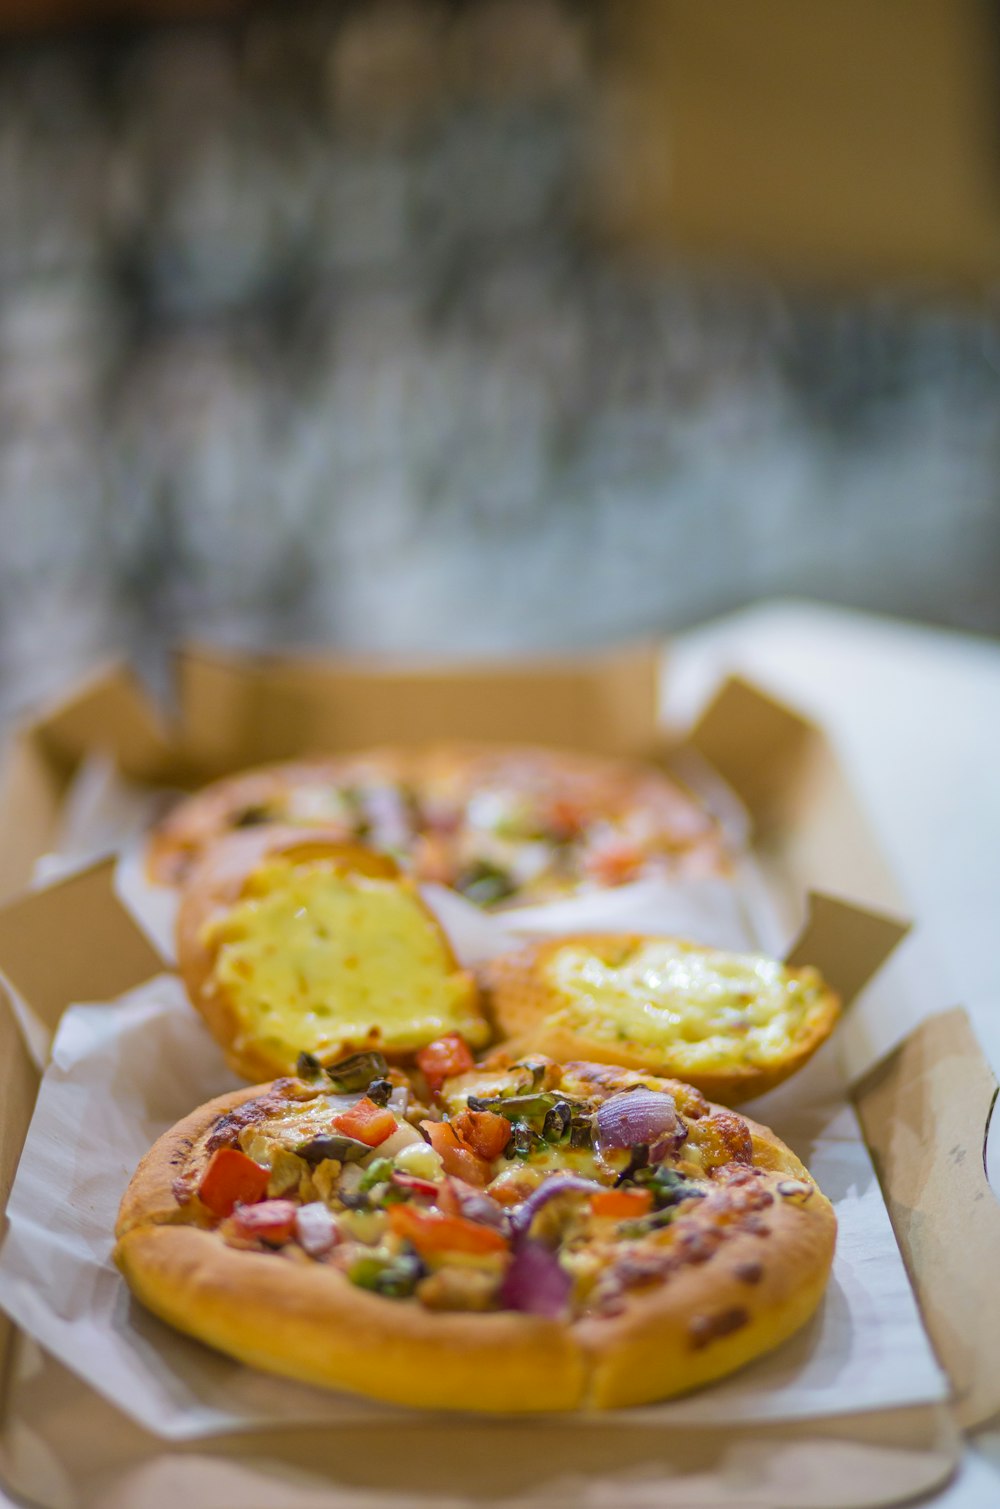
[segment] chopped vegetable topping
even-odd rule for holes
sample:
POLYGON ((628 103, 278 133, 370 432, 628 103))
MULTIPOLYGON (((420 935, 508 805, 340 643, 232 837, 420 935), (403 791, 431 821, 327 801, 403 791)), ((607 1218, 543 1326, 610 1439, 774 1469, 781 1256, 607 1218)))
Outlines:
POLYGON ((480 906, 493 905, 515 894, 518 887, 509 872, 485 859, 478 859, 456 876, 454 887, 469 900, 480 906))
POLYGON ((425 1120, 420 1123, 421 1130, 426 1134, 433 1149, 439 1154, 444 1171, 477 1186, 483 1187, 489 1182, 492 1172, 490 1164, 459 1139, 454 1128, 450 1123, 425 1120))
POLYGON ((432 1042, 416 1054, 416 1063, 423 1074, 432 1093, 436 1093, 447 1079, 469 1071, 474 1067, 474 1059, 464 1039, 454 1032, 432 1042))
POLYGON ((198 1186, 198 1198, 214 1214, 221 1217, 231 1215, 237 1203, 252 1204, 261 1200, 266 1193, 270 1172, 238 1149, 223 1147, 213 1153, 198 1186))
POLYGON ((239 1237, 259 1239, 271 1245, 279 1246, 291 1240, 295 1231, 298 1206, 291 1200, 275 1199, 248 1205, 237 1205, 230 1219, 231 1230, 239 1237))
POLYGON ((407 1241, 423 1256, 448 1252, 475 1254, 503 1253, 508 1249, 508 1243, 499 1231, 460 1216, 447 1215, 437 1211, 419 1209, 411 1205, 396 1205, 389 1212, 389 1227, 394 1234, 407 1241))
POLYGON ((605 1190, 591 1197, 591 1210, 595 1216, 618 1220, 635 1219, 645 1215, 653 1208, 653 1195, 650 1189, 630 1189, 621 1188, 605 1190))
POLYGON ((425 1270, 418 1257, 406 1254, 393 1255, 377 1250, 361 1254, 348 1269, 348 1276, 352 1283, 387 1297, 396 1298, 407 1298, 413 1293, 425 1270))
POLYGON ((313 1167, 327 1160, 336 1160, 342 1163, 355 1163, 368 1156, 371 1151, 371 1145, 351 1136, 317 1136, 295 1148, 296 1154, 313 1167))
POLYGON ((333 1118, 331 1124, 336 1131, 365 1144, 370 1148, 379 1146, 397 1130, 397 1122, 393 1113, 365 1096, 354 1106, 333 1118))
POLYGON ((434 1198, 438 1196, 440 1186, 431 1181, 398 1171, 393 1169, 391 1176, 391 1182, 400 1189, 413 1195, 434 1198))
POLYGON ((393 1174, 394 1166, 392 1159, 382 1157, 374 1160, 365 1170, 358 1186, 359 1192, 367 1192, 380 1183, 387 1182, 393 1174))
POLYGON ((303 1250, 312 1258, 320 1258, 332 1249, 338 1239, 336 1224, 331 1214, 322 1202, 312 1202, 298 1208, 296 1213, 295 1228, 295 1236, 303 1250))
POLYGON ((326 1068, 326 1073, 337 1093, 348 1093, 367 1089, 373 1080, 384 1078, 387 1072, 387 1063, 382 1053, 367 1051, 353 1054, 326 1068))
POLYGON ((505 1117, 488 1111, 464 1110, 455 1117, 452 1124, 458 1137, 482 1158, 492 1161, 503 1153, 511 1136, 511 1124, 505 1117))
POLYGON ((387 1078, 375 1079, 368 1085, 366 1093, 368 1099, 378 1106, 383 1107, 388 1105, 393 1089, 391 1082, 387 1078))

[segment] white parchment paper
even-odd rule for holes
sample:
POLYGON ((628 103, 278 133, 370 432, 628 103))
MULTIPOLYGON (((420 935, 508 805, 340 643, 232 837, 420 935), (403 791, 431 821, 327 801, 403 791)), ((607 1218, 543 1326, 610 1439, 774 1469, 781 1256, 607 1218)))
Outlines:
MULTIPOLYGON (((21 1327, 121 1409, 158 1435, 175 1440, 272 1425, 347 1422, 397 1417, 393 1408, 276 1379, 237 1364, 159 1323, 132 1300, 110 1259, 118 1203, 134 1168, 155 1138, 199 1103, 237 1085, 173 976, 161 976, 113 1004, 72 1006, 62 1018, 9 1205, 10 1229, 0 1257, 0 1305, 21 1327)), ((834 1056, 824 1051, 799 1077, 760 1102, 758 1112, 800 1153, 836 1206, 840 1228, 833 1276, 821 1311, 801 1334, 731 1379, 684 1400, 620 1413, 622 1424, 660 1422, 716 1425, 805 1418, 931 1401, 946 1397, 946 1385, 926 1339, 856 1119, 843 1097, 834 1056)))

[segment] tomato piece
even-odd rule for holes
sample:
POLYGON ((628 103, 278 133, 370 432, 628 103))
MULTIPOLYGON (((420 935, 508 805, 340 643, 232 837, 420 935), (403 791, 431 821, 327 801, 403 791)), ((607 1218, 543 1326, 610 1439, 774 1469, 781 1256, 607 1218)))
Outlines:
POLYGON ((507 1240, 500 1232, 459 1216, 444 1214, 438 1211, 419 1209, 411 1205, 399 1204, 389 1208, 388 1216, 390 1231, 407 1241, 423 1256, 450 1251, 477 1254, 504 1252, 508 1249, 507 1240))
POLYGON ((445 1173, 456 1176, 477 1187, 484 1187, 492 1176, 491 1165, 460 1140, 450 1123, 425 1120, 420 1123, 421 1130, 425 1132, 432 1146, 440 1155, 445 1173))
POLYGON ((282 1245, 294 1236, 298 1207, 295 1202, 282 1199, 272 1199, 249 1205, 238 1205, 230 1218, 233 1231, 241 1237, 256 1238, 274 1245, 282 1245))
POLYGON ((385 1141, 397 1130, 398 1123, 393 1111, 376 1105, 366 1095, 352 1107, 332 1118, 332 1128, 373 1148, 385 1141))
POLYGON ((213 1153, 199 1184, 197 1192, 200 1200, 213 1214, 222 1217, 231 1215, 237 1203, 251 1205, 261 1200, 266 1193, 270 1172, 238 1149, 223 1147, 213 1153))
POLYGON ((474 1059, 464 1039, 456 1032, 433 1041, 417 1053, 416 1061, 432 1093, 436 1093, 446 1080, 468 1071, 474 1067, 474 1059))
POLYGON ((453 1120, 452 1124, 460 1140, 481 1157, 491 1161, 501 1156, 512 1135, 511 1123, 504 1117, 489 1111, 473 1111, 466 1109, 459 1113, 453 1120))
POLYGON ((567 797, 554 797, 549 805, 544 817, 544 822, 547 829, 554 838, 567 841, 577 836, 583 829, 587 815, 583 805, 567 797))
POLYGON ((647 1189, 608 1189, 593 1195, 590 1202, 593 1215, 619 1220, 634 1219, 643 1216, 653 1208, 653 1193, 647 1189))
POLYGON ((642 851, 635 845, 626 841, 620 841, 606 846, 590 854, 586 861, 586 870, 603 885, 612 886, 624 883, 634 877, 641 865, 643 858, 642 851))

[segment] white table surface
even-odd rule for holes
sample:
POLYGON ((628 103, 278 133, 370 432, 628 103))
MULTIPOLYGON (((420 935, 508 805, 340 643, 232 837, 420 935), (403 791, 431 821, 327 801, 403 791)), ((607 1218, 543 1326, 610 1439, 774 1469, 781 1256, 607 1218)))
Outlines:
MULTIPOLYGON (((722 673, 739 671, 822 723, 833 739, 914 916, 920 920, 940 971, 943 1004, 961 1003, 970 1010, 995 1068, 1000 1068, 1000 949, 992 948, 1000 887, 1000 643, 806 603, 781 602, 750 609, 680 636, 671 667, 670 713, 682 718, 694 713, 722 673)), ((935 1509, 996 1509, 1000 1504, 1000 1421, 995 1429, 978 1432, 953 1483, 930 1501, 935 1509)))
MULTIPOLYGON (((832 739, 939 971, 942 1006, 961 1004, 968 1009, 994 1069, 1000 1072, 1000 949, 996 945, 1000 891, 1000 643, 813 604, 784 602, 761 605, 680 636, 670 673, 669 712, 686 722, 722 674, 737 670, 821 723, 832 739)), ((936 1509, 996 1509, 1000 1504, 1000 1424, 976 1434, 954 1483, 931 1501, 936 1509)), ((994 1116, 989 1148, 991 1181, 1000 1182, 1000 1116, 994 1116)))

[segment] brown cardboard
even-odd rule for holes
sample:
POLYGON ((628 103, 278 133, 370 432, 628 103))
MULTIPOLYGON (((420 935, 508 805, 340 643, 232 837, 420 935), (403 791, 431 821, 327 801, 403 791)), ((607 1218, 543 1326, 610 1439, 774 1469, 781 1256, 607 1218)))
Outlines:
POLYGON ((718 772, 746 806, 754 820, 758 857, 777 892, 801 891, 803 884, 847 896, 876 910, 903 911, 898 887, 873 839, 871 830, 830 743, 815 725, 736 675, 726 680, 689 735, 687 743, 718 772))
POLYGON ((161 971, 163 962, 120 905, 109 906, 115 861, 111 858, 37 892, 31 893, 0 908, 0 969, 45 1025, 53 1029, 66 1006, 73 1001, 112 999, 132 985, 161 971))
POLYGON ((924 1319, 939 1356, 957 1391, 956 1417, 963 1427, 970 1428, 994 1416, 1000 1406, 997 1363, 1000 1356, 1000 1306, 987 1299, 1000 1246, 1000 1207, 987 1180, 983 1154, 985 1131, 998 1092, 997 1080, 985 1062, 965 1011, 954 1009, 929 1019, 866 1078, 855 1099, 900 1247, 919 1294, 924 1319))
POLYGON ((28 885, 37 858, 47 847, 56 823, 64 782, 45 754, 40 742, 34 732, 22 732, 10 740, 0 763, 0 817, 3 821, 3 840, 0 844, 0 900, 14 895, 28 885))
POLYGON ((336 751, 390 743, 416 743, 445 739, 522 740, 617 753, 648 749, 657 741, 656 694, 662 654, 646 646, 585 660, 535 662, 528 669, 499 664, 444 671, 426 667, 403 671, 318 660, 292 662, 271 656, 246 660, 216 652, 186 650, 178 658, 181 738, 196 763, 214 771, 314 751, 336 751))
POLYGON ((946 1409, 921 1408, 819 1422, 819 1428, 769 1426, 732 1434, 702 1429, 638 1431, 611 1420, 589 1424, 586 1430, 548 1424, 392 1422, 390 1443, 384 1425, 318 1431, 270 1431, 249 1443, 244 1437, 214 1438, 170 1450, 122 1416, 54 1360, 30 1357, 31 1381, 15 1391, 33 1431, 11 1441, 3 1471, 10 1485, 57 1509, 159 1509, 182 1500, 187 1509, 357 1509, 458 1509, 458 1505, 531 1509, 614 1504, 619 1509, 799 1509, 859 1509, 908 1501, 945 1483, 954 1469, 957 1442, 946 1409))
MULTIPOLYGON (((6 1211, 7 1199, 14 1178, 36 1098, 39 1077, 27 1053, 20 1030, 10 1009, 8 998, 0 981, 0 1122, 0 1210, 6 1211)), ((3 1409, 4 1380, 13 1327, 6 1315, 0 1314, 0 1415, 3 1409)), ((0 1239, 6 1229, 6 1214, 0 1216, 0 1239)))
POLYGON ((815 966, 838 995, 844 1008, 851 1003, 910 929, 908 922, 855 906, 838 898, 810 890, 807 899, 807 915, 805 925, 786 957, 786 963, 796 968, 809 964, 815 966))
POLYGON ((164 723, 128 666, 114 662, 94 673, 53 704, 33 725, 34 733, 48 757, 63 770, 71 770, 85 753, 105 750, 113 755, 124 774, 152 778, 171 763, 172 752, 164 723))
MULTIPOLYGON (((78 691, 22 735, 0 797, 0 822, 17 828, 22 806, 26 815, 19 864, 41 852, 52 827, 63 782, 93 737, 133 774, 174 777, 193 769, 222 769, 303 748, 345 748, 383 739, 502 736, 644 753, 658 743, 654 699, 659 657, 645 650, 577 664, 400 673, 325 662, 285 662, 192 652, 181 661, 180 727, 168 738, 132 679, 113 669, 78 691)), ((426 1476, 428 1503, 487 1496, 474 1447, 503 1463, 503 1494, 519 1505, 577 1499, 582 1488, 570 1454, 589 1477, 590 1502, 672 1503, 677 1474, 707 1503, 892 1503, 943 1482, 956 1453, 941 1410, 891 1412, 794 1430, 736 1433, 732 1442, 685 1430, 683 1439, 643 1440, 638 1470, 613 1426, 583 1434, 564 1453, 550 1426, 464 1430, 422 1422, 404 1431, 426 1476)), ((759 826, 767 875, 787 903, 819 884, 866 902, 864 908, 815 895, 805 934, 791 957, 819 956, 846 999, 860 987, 878 954, 898 941, 904 926, 889 916, 899 899, 834 757, 819 730, 742 681, 727 683, 691 738, 746 802, 759 826), (861 919, 856 945, 843 942, 861 919)), ((290 1442, 230 1439, 171 1453, 149 1439, 48 1359, 35 1412, 19 1380, 6 1446, 51 1435, 53 1481, 45 1485, 40 1459, 19 1454, 6 1467, 20 1488, 50 1503, 162 1505, 184 1490, 193 1504, 273 1502, 276 1481, 281 1503, 418 1502, 404 1453, 358 1452, 303 1435, 290 1442)), ((113 898, 107 864, 14 903, 0 915, 0 965, 50 1024, 70 999, 107 997, 159 969, 159 962, 113 898)), ((861 1094, 890 1203, 912 1227, 919 1209, 906 1182, 915 1168, 895 1133, 896 1100, 907 1115, 907 1078, 889 1076, 861 1094)), ((0 1146, 0 1173, 11 1172, 35 1088, 35 1074, 19 1052, 4 1055, 8 1141, 0 1146)), ((955 1273, 947 1252, 912 1240, 907 1253, 919 1295, 931 1283, 930 1311, 944 1310, 955 1273)), ((979 1098, 957 1095, 949 1112, 960 1124, 952 1141, 931 1143, 936 1181, 946 1183, 948 1147, 981 1147, 986 1122, 979 1098)), ((976 1419, 1000 1407, 1000 1370, 992 1353, 958 1374, 960 1386, 973 1373, 976 1419)), ((937 1071, 920 1028, 907 1044, 933 1082, 937 1071)), ((962 1314, 960 1340, 974 1353, 980 1317, 962 1314)), ((914 1117, 945 1091, 922 1083, 914 1117)), ((0 1047, 14 1040, 5 1002, 0 1001, 0 1047)))

